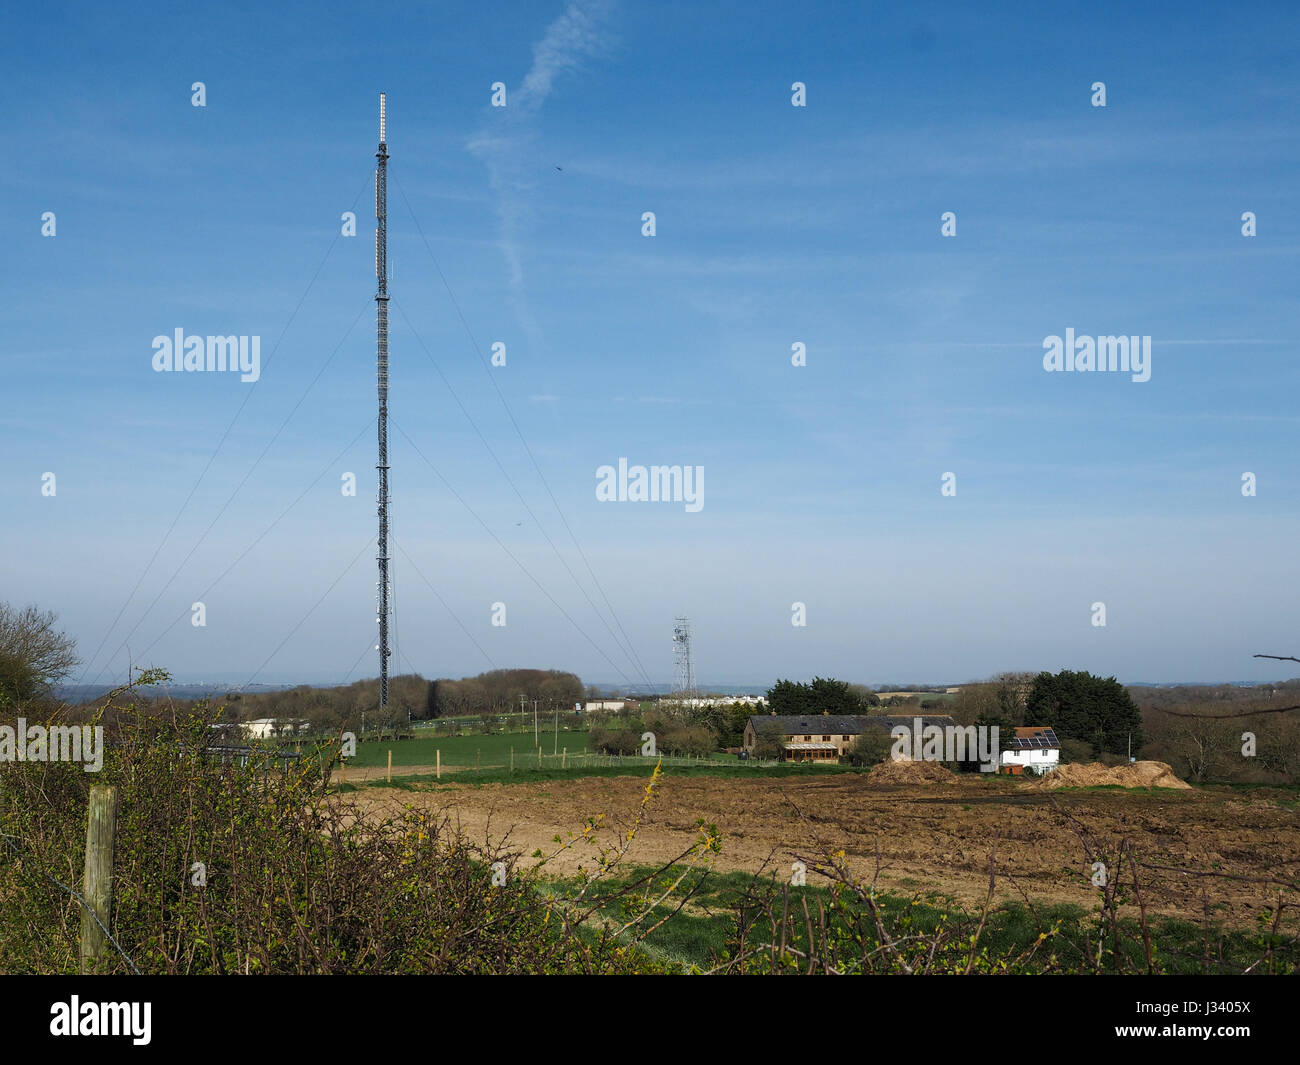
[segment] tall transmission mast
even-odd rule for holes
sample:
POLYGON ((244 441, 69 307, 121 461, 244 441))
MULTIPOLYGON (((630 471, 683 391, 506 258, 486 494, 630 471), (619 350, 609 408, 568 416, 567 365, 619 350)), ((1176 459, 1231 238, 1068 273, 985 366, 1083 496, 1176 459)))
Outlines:
POLYGON ((673 639, 675 667, 674 692, 689 695, 695 695, 695 682, 692 658, 690 621, 685 617, 676 617, 674 621, 673 639))
POLYGON ((388 660, 390 653, 388 641, 389 605, 388 507, 389 503, 387 418, 388 408, 388 314, 386 204, 386 167, 388 156, 386 141, 386 95, 381 92, 379 107, 379 139, 375 188, 376 192, 376 220, 377 329, 378 443, 378 577, 378 607, 380 682, 379 709, 384 712, 388 703, 388 660))

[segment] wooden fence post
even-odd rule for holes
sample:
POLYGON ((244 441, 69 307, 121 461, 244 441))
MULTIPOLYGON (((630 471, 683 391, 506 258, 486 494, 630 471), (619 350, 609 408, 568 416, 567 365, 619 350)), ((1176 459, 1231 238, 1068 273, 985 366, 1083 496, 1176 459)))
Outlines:
POLYGON ((436 749, 436 779, 441 780, 441 756, 440 749, 436 749))
POLYGON ((567 769, 567 747, 562 749, 562 769, 567 769))
POLYGON ((114 842, 118 792, 114 785, 93 785, 90 791, 82 897, 90 911, 83 907, 80 942, 80 970, 83 975, 98 971, 100 962, 107 952, 108 941, 103 929, 108 926, 112 908, 114 842))
POLYGON ((392 753, 390 748, 388 751, 387 768, 387 782, 391 784, 392 753))

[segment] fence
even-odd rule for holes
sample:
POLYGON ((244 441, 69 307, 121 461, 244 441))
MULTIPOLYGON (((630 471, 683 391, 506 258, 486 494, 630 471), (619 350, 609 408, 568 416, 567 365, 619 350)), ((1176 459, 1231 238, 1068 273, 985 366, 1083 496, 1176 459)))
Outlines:
POLYGON ((622 767, 651 769, 657 764, 667 767, 709 767, 722 773, 743 768, 769 768, 786 764, 776 760, 740 759, 690 755, 663 755, 651 756, 608 754, 588 751, 550 753, 534 748, 521 747, 511 749, 508 761, 500 763, 484 763, 477 757, 473 766, 448 763, 442 760, 440 749, 436 753, 438 764, 436 771, 430 767, 396 766, 392 765, 392 750, 388 752, 388 766, 345 766, 336 778, 337 783, 366 783, 381 778, 391 781, 394 771, 400 776, 424 776, 447 773, 458 775, 486 772, 493 773, 504 770, 523 773, 536 770, 575 770, 622 767))

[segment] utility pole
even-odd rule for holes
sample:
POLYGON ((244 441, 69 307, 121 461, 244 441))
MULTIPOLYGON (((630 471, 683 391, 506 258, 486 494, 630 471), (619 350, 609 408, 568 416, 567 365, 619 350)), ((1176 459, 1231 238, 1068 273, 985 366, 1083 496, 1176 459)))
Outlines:
POLYGON ((380 128, 375 186, 376 194, 376 249, 375 262, 378 284, 376 296, 377 310, 378 458, 378 574, 379 578, 378 605, 380 676, 379 708, 382 714, 388 703, 388 671, 389 571, 388 538, 389 472, 387 426, 388 400, 388 319, 386 205, 386 167, 388 156, 386 141, 386 94, 380 93, 380 128))

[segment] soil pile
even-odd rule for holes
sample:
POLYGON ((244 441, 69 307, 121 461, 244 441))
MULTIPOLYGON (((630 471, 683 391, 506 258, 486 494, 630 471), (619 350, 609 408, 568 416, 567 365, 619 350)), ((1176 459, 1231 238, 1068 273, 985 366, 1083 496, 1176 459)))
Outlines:
POLYGON ((867 775, 868 782, 877 785, 906 785, 951 783, 956 779, 954 774, 942 765, 931 761, 895 761, 887 760, 873 767, 867 775))
POLYGON ((1155 761, 1140 761, 1129 765, 1108 767, 1098 763, 1077 764, 1071 763, 1064 764, 1042 777, 1041 786, 1049 788, 1116 785, 1127 788, 1145 788, 1158 787, 1190 790, 1190 786, 1175 775, 1171 767, 1166 763, 1155 761))

